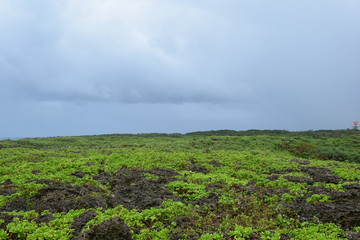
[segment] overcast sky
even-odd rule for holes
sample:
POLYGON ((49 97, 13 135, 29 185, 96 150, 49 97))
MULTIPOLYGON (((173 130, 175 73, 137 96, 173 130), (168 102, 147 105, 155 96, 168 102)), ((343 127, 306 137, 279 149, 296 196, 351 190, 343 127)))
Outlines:
POLYGON ((350 128, 353 120, 360 120, 360 0, 303 0, 299 1, 279 0, 266 1, 260 0, 48 0, 0 0, 0 137, 29 137, 117 133, 176 132, 183 133, 192 131, 226 129, 242 130, 251 129, 281 129, 292 130, 341 129, 350 128))

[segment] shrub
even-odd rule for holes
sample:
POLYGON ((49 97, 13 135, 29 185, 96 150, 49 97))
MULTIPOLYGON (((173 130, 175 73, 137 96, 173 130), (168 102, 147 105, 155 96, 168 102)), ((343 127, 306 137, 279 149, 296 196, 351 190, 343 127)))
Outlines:
POLYGON ((340 161, 351 160, 351 155, 346 152, 342 150, 332 147, 322 147, 312 151, 311 154, 314 157, 323 160, 333 160, 340 161))

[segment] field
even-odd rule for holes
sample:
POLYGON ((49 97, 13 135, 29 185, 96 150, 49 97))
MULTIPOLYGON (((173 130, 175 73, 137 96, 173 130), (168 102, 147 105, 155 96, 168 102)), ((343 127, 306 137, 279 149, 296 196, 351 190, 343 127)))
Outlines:
POLYGON ((360 239, 360 132, 351 130, 291 132, 283 131, 224 131, 197 132, 186 134, 121 134, 90 136, 41 138, 0 141, 0 239, 203 239, 300 239, 360 239))

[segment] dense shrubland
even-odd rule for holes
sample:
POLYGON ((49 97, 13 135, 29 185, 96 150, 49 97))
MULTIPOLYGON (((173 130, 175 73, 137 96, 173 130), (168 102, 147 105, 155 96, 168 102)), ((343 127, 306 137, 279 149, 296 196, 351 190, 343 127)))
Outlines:
POLYGON ((93 136, 42 138, 0 141, 0 239, 296 239, 358 239, 360 235, 360 132, 351 130, 292 132, 281 130, 255 130, 243 131, 222 130, 183 134, 116 134, 93 136))

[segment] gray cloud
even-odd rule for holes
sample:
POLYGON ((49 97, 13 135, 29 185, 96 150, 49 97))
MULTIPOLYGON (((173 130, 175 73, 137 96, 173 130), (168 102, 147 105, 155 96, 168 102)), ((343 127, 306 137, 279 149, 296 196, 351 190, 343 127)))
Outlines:
POLYGON ((85 101, 155 102, 220 102, 247 100, 252 90, 247 82, 221 73, 226 71, 228 59, 232 49, 222 49, 220 41, 231 36, 232 29, 222 29, 228 23, 209 10, 203 10, 193 6, 179 3, 167 4, 159 10, 155 0, 151 5, 144 1, 140 1, 145 7, 111 1, 115 7, 95 1, 89 1, 93 3, 87 7, 79 3, 62 5, 55 14, 38 14, 54 8, 54 6, 24 6, 13 13, 25 12, 23 20, 12 26, 12 36, 1 45, 6 46, 3 50, 2 69, 4 69, 2 78, 8 80, 12 86, 15 79, 28 90, 28 96, 45 100, 68 100, 81 99, 85 101), (125 17, 117 12, 124 4, 127 9, 125 17), (217 22, 219 17, 222 23, 217 22))
MULTIPOLYGON (((3 108, 30 109, 42 109, 45 118, 46 114, 54 114, 44 106, 62 107, 62 115, 73 114, 72 109, 77 108, 83 115, 89 117, 99 106, 109 113, 116 110, 118 106, 130 115, 130 110, 144 111, 150 108, 158 116, 170 111, 178 120, 179 131, 194 130, 194 126, 213 128, 286 128, 290 129, 329 128, 341 128, 345 123, 359 117, 358 108, 352 106, 358 99, 360 68, 360 29, 359 2, 354 0, 346 1, 311 1, 291 2, 282 0, 266 2, 229 1, 225 3, 216 1, 175 1, 153 0, 120 1, 111 0, 41 1, 37 2, 2 0, 0 10, 0 97, 3 108), (172 108, 190 117, 194 125, 181 115, 173 113, 172 108), (322 125, 323 119, 327 119, 327 125, 322 125), (200 118, 202 123, 196 126, 200 118)), ((7 124, 18 114, 7 109, 7 119, 0 120, 7 124)), ((154 124, 148 123, 149 127, 140 131, 162 130, 155 127, 159 119, 154 118, 154 124)), ((69 122, 81 121, 76 118, 67 117, 69 122)), ((170 126, 163 131, 172 131, 170 126)))

